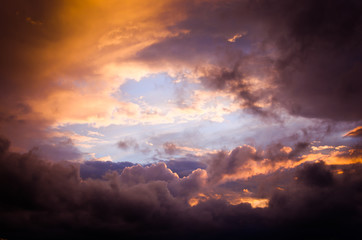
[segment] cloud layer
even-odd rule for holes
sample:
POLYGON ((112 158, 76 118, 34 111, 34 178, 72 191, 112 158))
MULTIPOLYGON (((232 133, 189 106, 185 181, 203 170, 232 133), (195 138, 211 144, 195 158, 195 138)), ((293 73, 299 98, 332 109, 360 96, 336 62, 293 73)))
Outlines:
POLYGON ((359 108, 362 102, 362 2, 357 0, 301 1, 196 0, 178 1, 163 0, 141 1, 29 1, 18 0, 4 3, 0 10, 0 137, 0 239, 7 239, 139 239, 146 238, 169 239, 348 239, 361 234, 362 214, 362 112, 359 108))
MULTIPOLYGON (((1 190, 4 198, 1 198, 1 238, 19 239, 26 238, 36 239, 75 237, 90 238, 147 237, 168 238, 174 235, 177 239, 187 237, 193 238, 214 239, 225 235, 228 239, 244 237, 249 238, 278 237, 285 239, 293 236, 299 239, 311 236, 322 238, 354 236, 358 233, 361 222, 361 174, 362 169, 360 164, 348 165, 327 165, 323 162, 306 163, 293 168, 281 168, 263 173, 257 172, 248 177, 242 176, 220 185, 220 175, 228 175, 242 171, 236 162, 259 161, 253 157, 254 151, 248 147, 236 148, 227 158, 217 155, 211 160, 226 167, 219 168, 212 162, 206 170, 198 168, 182 179, 168 168, 164 162, 147 166, 123 164, 122 171, 112 167, 101 178, 89 174, 81 178, 79 174, 79 164, 67 162, 57 162, 40 159, 32 153, 20 154, 9 152, 9 141, 1 139, 1 190), (254 202, 269 198, 268 205, 261 207, 254 202)), ((88 170, 91 165, 87 164, 88 170)))

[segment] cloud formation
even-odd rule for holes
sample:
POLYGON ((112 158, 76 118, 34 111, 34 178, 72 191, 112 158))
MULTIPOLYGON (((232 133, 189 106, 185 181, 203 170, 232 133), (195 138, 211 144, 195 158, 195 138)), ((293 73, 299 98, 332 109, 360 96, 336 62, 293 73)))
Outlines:
POLYGON ((359 126, 354 129, 345 134, 344 137, 358 137, 362 136, 362 126, 359 126))
POLYGON ((360 60, 361 21, 360 17, 361 3, 351 0, 344 3, 337 1, 322 2, 306 1, 292 5, 287 1, 269 2, 229 1, 225 3, 218 1, 161 1, 133 3, 126 1, 103 4, 95 2, 57 2, 51 5, 45 1, 37 1, 37 9, 25 1, 10 2, 2 10, 3 37, 0 44, 2 52, 1 65, 1 101, 8 103, 2 105, 0 111, 1 132, 14 142, 13 146, 26 150, 33 146, 37 135, 39 143, 48 136, 47 129, 51 126, 70 124, 92 124, 97 127, 115 124, 151 124, 202 119, 223 122, 227 114, 239 108, 262 117, 282 120, 285 110, 291 115, 340 121, 358 121, 361 117, 355 106, 361 101, 360 60), (115 97, 119 91, 119 87, 129 79, 139 80, 144 76, 165 71, 171 76, 200 83, 207 89, 193 91, 193 103, 186 108, 183 103, 178 107, 163 109, 156 106, 140 104, 115 97), (230 102, 215 101, 215 107, 206 106, 214 94, 222 96, 230 102), (26 138, 18 138, 19 132, 23 132, 26 138))
POLYGON ((142 239, 146 238, 169 239, 347 239, 361 235, 362 213, 362 113, 358 108, 362 101, 362 2, 357 0, 301 1, 196 0, 108 1, 29 1, 17 0, 4 3, 0 10, 0 103, 0 239, 142 239), (127 159, 133 151, 137 157, 127 159))
POLYGON ((305 1, 294 4, 287 1, 270 2, 266 1, 249 2, 245 1, 230 1, 226 4, 219 2, 210 3, 206 1, 190 4, 187 19, 177 24, 179 28, 189 29, 187 36, 167 39, 142 50, 139 55, 142 60, 181 61, 197 67, 202 82, 207 86, 232 92, 240 99, 242 106, 254 113, 270 115, 268 106, 274 111, 280 107, 287 110, 290 114, 312 118, 340 120, 360 120, 361 116, 354 106, 360 102, 361 83, 360 60, 361 23, 360 12, 362 7, 359 1, 333 1, 325 2, 305 1), (224 42, 241 30, 247 32, 246 36, 240 39, 237 45, 229 45, 224 42), (253 80, 258 78, 259 82, 253 80))
MULTIPOLYGON (((9 141, 1 139, 0 181, 2 194, 0 211, 2 216, 0 223, 2 237, 12 239, 28 237, 36 239, 75 237, 86 237, 92 239, 101 237, 108 238, 126 237, 136 238, 150 236, 165 239, 174 234, 178 234, 176 238, 216 238, 224 235, 229 239, 243 237, 247 238, 280 237, 284 240, 298 232, 298 237, 303 238, 312 235, 319 238, 350 236, 358 233, 361 222, 361 201, 362 193, 359 188, 362 180, 360 164, 344 166, 329 166, 322 162, 305 164, 293 169, 258 175, 241 182, 231 182, 239 186, 240 191, 230 191, 227 186, 210 185, 208 178, 213 176, 212 171, 199 169, 182 178, 173 172, 163 162, 145 167, 138 165, 125 167, 122 172, 110 171, 101 178, 81 178, 79 174, 79 165, 74 163, 42 160, 32 153, 20 154, 9 152, 9 141), (244 199, 253 199, 257 201, 261 197, 270 199, 268 207, 254 208, 244 199), (205 197, 191 208, 189 200, 197 196, 205 197), (268 188, 262 188, 266 184, 270 184, 268 188), (330 232, 332 226, 335 232, 330 232)), ((231 157, 238 155, 249 156, 253 151, 245 147, 238 150, 231 157)), ((232 166, 228 164, 229 168, 224 169, 226 174, 237 170, 231 170, 232 166)))

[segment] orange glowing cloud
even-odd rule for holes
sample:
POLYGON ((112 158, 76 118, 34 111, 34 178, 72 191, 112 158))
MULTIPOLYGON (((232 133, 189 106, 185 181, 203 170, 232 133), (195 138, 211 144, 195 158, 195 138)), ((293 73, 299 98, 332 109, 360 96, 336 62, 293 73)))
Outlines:
POLYGON ((344 135, 344 137, 357 137, 362 136, 362 126, 359 126, 355 128, 344 135))
POLYGON ((235 41, 243 36, 243 34, 237 34, 235 35, 231 38, 228 39, 228 42, 235 42, 235 41))
POLYGON ((45 64, 38 73, 38 78, 52 82, 49 87, 35 98, 28 98, 24 101, 30 106, 34 114, 57 125, 80 123, 88 123, 94 126, 106 126, 112 124, 145 124, 173 123, 177 120, 183 122, 197 120, 209 120, 219 122, 224 120, 223 116, 240 108, 230 96, 221 92, 217 93, 202 91, 194 91, 191 105, 183 108, 178 108, 172 105, 163 107, 151 106, 144 102, 138 104, 126 102, 115 98, 114 94, 128 78, 138 80, 145 76, 162 71, 166 71, 173 75, 177 75, 177 67, 163 66, 152 66, 131 59, 140 51, 151 45, 168 38, 173 38, 183 34, 188 34, 188 29, 174 29, 168 28, 186 17, 181 8, 175 9, 175 2, 169 1, 114 1, 106 2, 88 0, 90 1, 74 1, 62 3, 54 12, 51 18, 44 21, 44 26, 51 25, 61 33, 59 40, 46 42, 42 47, 35 50, 40 63, 45 64))
POLYGON ((174 7, 172 1, 90 1, 67 1, 54 8, 50 17, 40 21, 30 15, 25 20, 39 29, 37 30, 46 32, 49 40, 45 41, 38 40, 43 44, 30 46, 23 55, 37 56, 31 69, 37 69, 35 79, 44 85, 39 92, 31 92, 37 97, 25 97, 25 103, 29 105, 35 114, 56 124, 73 123, 92 123, 97 126, 117 123, 127 122, 126 116, 139 116, 139 107, 134 104, 122 102, 111 96, 127 78, 139 78, 155 71, 139 63, 133 63, 129 60, 139 51, 150 45, 167 38, 175 37, 181 34, 187 34, 187 30, 171 30, 167 28, 185 17, 182 11, 173 11, 174 7))
POLYGON ((214 193, 210 194, 200 193, 193 197, 188 200, 188 204, 192 207, 193 207, 199 204, 199 203, 207 201, 211 199, 220 199, 224 200, 231 205, 238 205, 243 203, 247 203, 251 205, 252 208, 265 208, 269 206, 269 199, 265 198, 255 198, 250 196, 246 196, 242 193, 231 192, 229 193, 214 193))
MULTIPOLYGON (((318 162, 323 161, 327 165, 346 165, 358 163, 362 163, 362 151, 359 149, 348 148, 345 146, 311 146, 312 151, 310 153, 303 155, 298 159, 287 159, 279 161, 269 158, 263 155, 262 151, 258 157, 257 151, 253 146, 244 145, 229 152, 225 152, 222 154, 214 155, 215 159, 212 159, 209 169, 210 175, 218 184, 241 179, 247 179, 253 176, 261 174, 269 174, 279 170, 295 168, 306 162, 318 162)), ((293 151, 291 147, 282 147, 281 152, 287 151, 289 152, 293 151)))

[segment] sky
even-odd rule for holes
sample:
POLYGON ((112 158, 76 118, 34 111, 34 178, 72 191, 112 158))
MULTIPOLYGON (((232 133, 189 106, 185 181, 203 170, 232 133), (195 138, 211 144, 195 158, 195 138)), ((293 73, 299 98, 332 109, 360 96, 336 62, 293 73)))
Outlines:
POLYGON ((35 1, 16 0, 2 2, 0 18, 0 193, 0 239, 147 239, 266 239, 347 239, 362 233, 359 227, 362 222, 362 2, 356 0, 302 1, 272 0, 72 0, 35 1))

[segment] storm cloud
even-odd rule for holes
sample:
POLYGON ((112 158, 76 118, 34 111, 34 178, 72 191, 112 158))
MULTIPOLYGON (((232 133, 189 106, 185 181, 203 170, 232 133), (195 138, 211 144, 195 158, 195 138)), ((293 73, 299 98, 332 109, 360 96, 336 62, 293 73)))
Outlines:
POLYGON ((226 4, 215 2, 211 4, 207 2, 190 4, 189 18, 176 26, 190 31, 186 36, 170 39, 151 46, 140 53, 138 58, 151 61, 158 59, 162 61, 185 61, 196 66, 201 75, 200 79, 206 86, 235 94, 241 101, 241 106, 247 110, 262 116, 276 116, 271 113, 280 108, 286 109, 290 114, 311 118, 357 121, 361 119, 360 111, 356 108, 361 102, 361 58, 362 22, 361 18, 362 4, 358 1, 340 1, 303 1, 295 3, 288 1, 230 1, 226 4), (242 37, 226 45, 226 40, 238 34, 242 37), (207 66, 200 64, 200 59, 205 58, 207 66), (254 78, 259 78, 260 82, 252 82, 254 78), (260 107, 266 104, 270 107, 260 107))
POLYGON ((273 239, 351 239, 362 234, 362 112, 359 108, 362 103, 362 2, 357 0, 301 1, 274 0, 186 1, 153 0, 147 1, 29 1, 18 0, 2 4, 0 11, 0 102, 0 239, 273 239))
MULTIPOLYGON (((1 198, 1 238, 20 239, 26 237, 32 239, 43 239, 50 238, 61 239, 66 237, 109 238, 128 237, 133 238, 146 237, 169 238, 170 234, 177 234, 176 239, 187 238, 216 239, 224 235, 229 239, 246 238, 279 237, 286 240, 298 232, 297 240, 312 236, 324 239, 332 237, 352 236, 360 232, 358 227, 361 222, 361 164, 344 166, 328 166, 323 163, 308 163, 291 170, 283 170, 270 174, 263 174, 233 183, 254 191, 254 196, 270 197, 269 208, 252 208, 249 203, 230 204, 224 196, 225 190, 221 190, 208 183, 208 172, 199 168, 181 179, 163 163, 144 167, 139 165, 124 168, 122 173, 115 171, 106 173, 101 179, 82 179, 79 174, 79 164, 41 160, 31 153, 21 154, 8 152, 9 142, 2 138, 1 165, 1 193, 6 198, 1 198), (191 207, 188 202, 190 198, 200 193, 211 194, 210 190, 219 194, 219 198, 208 198, 191 207), (336 167, 343 169, 343 175, 336 174, 336 167), (271 184, 266 192, 261 186, 266 183, 271 184), (294 179, 285 182, 281 179, 294 179), (252 189, 251 185, 260 186, 252 189), (333 225, 334 232, 329 231, 333 225)), ((230 173, 231 169, 226 169, 225 174, 230 173)))

